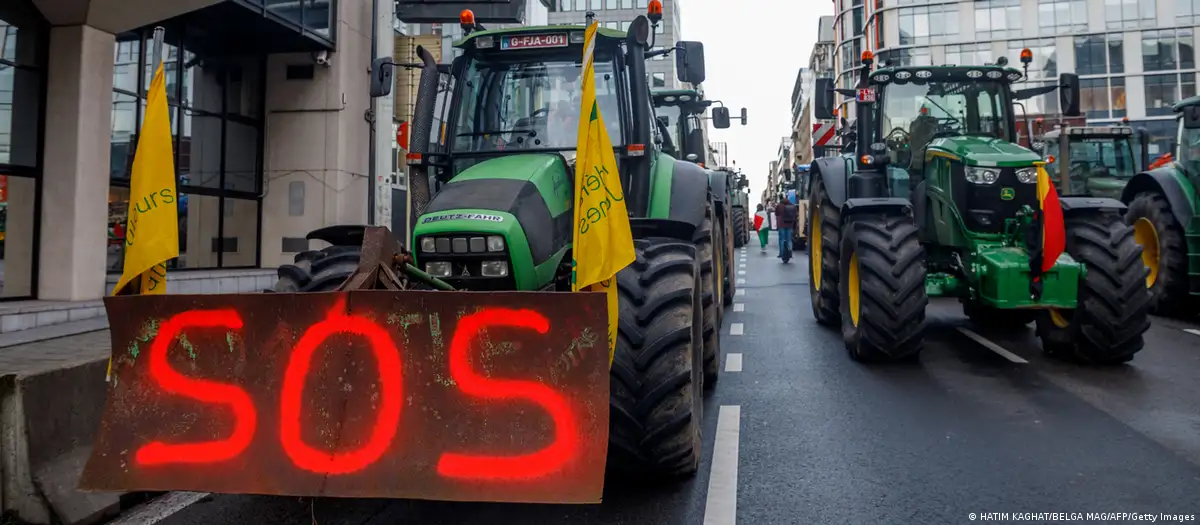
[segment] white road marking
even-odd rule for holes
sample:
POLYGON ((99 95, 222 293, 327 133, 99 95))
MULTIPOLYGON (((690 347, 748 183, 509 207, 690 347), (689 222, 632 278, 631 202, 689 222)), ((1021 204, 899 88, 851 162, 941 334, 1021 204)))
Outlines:
POLYGON ((703 525, 736 525, 738 473, 740 421, 740 405, 722 405, 719 411, 713 457, 711 465, 704 519, 703 525))
POLYGON ((1184 329, 1182 330, 1190 334, 1200 336, 1200 330, 1194 329, 1184 329))
POLYGON ((152 525, 163 520, 208 496, 210 493, 200 492, 170 492, 135 507, 115 520, 107 522, 111 525, 152 525))
POLYGON ((1028 361, 996 344, 980 335, 964 327, 957 327, 958 331, 990 350, 1014 363, 1023 364, 1027 364, 1028 361))
POLYGON ((732 323, 730 329, 730 335, 744 335, 744 323, 732 323))
POLYGON ((738 278, 736 284, 746 284, 746 280, 743 278, 738 278))
POLYGON ((744 268, 746 267, 746 263, 742 262, 744 263, 739 263, 739 268, 744 268))
POLYGON ((744 270, 739 270, 738 273, 738 275, 746 275, 746 271, 744 270))
POLYGON ((742 372, 742 353, 731 353, 727 354, 725 370, 727 372, 742 372))
POLYGON ((735 296, 743 296, 746 294, 746 290, 742 289, 739 289, 735 291, 735 296))
POLYGON ((735 303, 734 306, 734 312, 743 312, 745 308, 745 304, 743 303, 735 303))

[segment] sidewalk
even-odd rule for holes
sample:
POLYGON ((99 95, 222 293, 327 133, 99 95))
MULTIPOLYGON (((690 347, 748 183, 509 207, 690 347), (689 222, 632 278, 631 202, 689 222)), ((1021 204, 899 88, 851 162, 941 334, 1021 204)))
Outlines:
POLYGON ((96 523, 115 514, 119 509, 120 493, 87 493, 77 490, 78 480, 90 454, 93 437, 99 425, 107 394, 105 375, 111 347, 107 328, 0 348, 0 500, 0 508, 21 522, 37 524, 59 523, 68 525, 96 523))

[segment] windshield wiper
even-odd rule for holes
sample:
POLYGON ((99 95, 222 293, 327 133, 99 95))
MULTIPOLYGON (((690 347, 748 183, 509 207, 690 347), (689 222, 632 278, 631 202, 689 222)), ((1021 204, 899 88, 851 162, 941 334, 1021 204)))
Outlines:
POLYGON ((460 137, 475 137, 487 135, 491 135, 515 133, 524 133, 532 136, 536 135, 536 130, 530 129, 511 129, 509 130, 500 130, 476 132, 460 133, 455 136, 460 137))

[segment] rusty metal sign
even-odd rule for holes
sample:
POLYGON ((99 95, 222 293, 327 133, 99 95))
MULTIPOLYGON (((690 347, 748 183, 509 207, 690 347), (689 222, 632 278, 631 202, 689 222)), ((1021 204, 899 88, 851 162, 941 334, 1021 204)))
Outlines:
POLYGON ((226 493, 548 503, 597 503, 602 495, 609 420, 606 303, 602 293, 353 291, 331 293, 108 297, 106 303, 113 341, 113 369, 104 416, 79 486, 86 490, 141 491, 181 490, 226 493))

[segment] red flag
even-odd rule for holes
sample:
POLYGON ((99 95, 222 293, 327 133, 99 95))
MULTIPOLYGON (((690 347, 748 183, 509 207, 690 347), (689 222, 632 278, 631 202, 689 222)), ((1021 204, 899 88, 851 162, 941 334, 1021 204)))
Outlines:
POLYGON ((1062 208, 1057 193, 1049 176, 1044 168, 1044 164, 1039 164, 1037 168, 1037 192, 1040 208, 1039 216, 1041 225, 1040 260, 1040 274, 1052 269, 1061 254, 1065 251, 1066 237, 1062 208))

